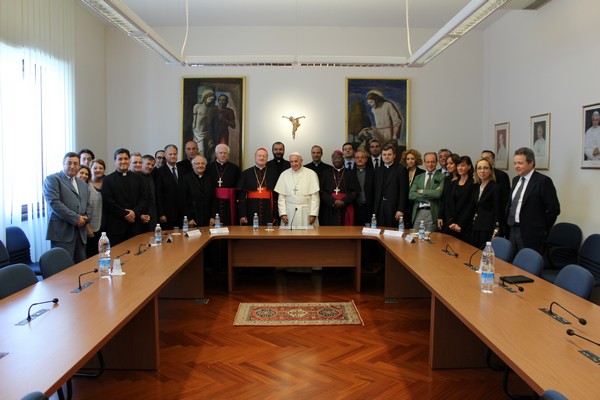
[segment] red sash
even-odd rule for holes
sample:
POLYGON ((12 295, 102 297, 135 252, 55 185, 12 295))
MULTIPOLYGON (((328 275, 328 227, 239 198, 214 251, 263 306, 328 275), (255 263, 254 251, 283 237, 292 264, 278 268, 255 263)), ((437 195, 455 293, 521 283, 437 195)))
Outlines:
MULTIPOLYGON (((345 211, 344 226, 353 226, 354 224, 354 211, 353 204, 350 204, 345 207, 345 211)), ((346 194, 338 193, 340 194, 331 193, 331 196, 336 200, 343 200, 346 196, 346 194)))
POLYGON ((230 210, 231 224, 235 224, 236 220, 236 188, 228 188, 216 187, 215 190, 215 195, 216 199, 223 200, 229 200, 230 206, 230 210))
POLYGON ((263 189, 262 192, 258 191, 259 190, 253 191, 247 191, 247 198, 256 199, 272 199, 272 194, 273 192, 271 190, 263 189))

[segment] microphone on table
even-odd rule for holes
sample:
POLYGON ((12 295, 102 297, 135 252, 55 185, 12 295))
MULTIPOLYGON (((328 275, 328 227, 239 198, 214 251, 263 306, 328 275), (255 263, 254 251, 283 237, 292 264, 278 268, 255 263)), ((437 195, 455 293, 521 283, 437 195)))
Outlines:
POLYGON ((598 346, 600 346, 600 343, 593 341, 587 338, 576 333, 575 333, 573 329, 569 329, 565 332, 570 336, 576 336, 585 340, 598 346))
POLYGON ((524 288, 515 282, 511 279, 507 277, 502 278, 502 280, 503 284, 507 283, 511 284, 518 288, 519 291, 522 292, 525 290, 524 288))
POLYGON ((297 206, 294 211, 294 213, 290 222, 290 230, 294 229, 293 228, 293 222, 295 218, 298 208, 297 206))
POLYGON ((31 321, 32 319, 30 312, 32 307, 36 305, 39 305, 48 303, 52 303, 57 304, 59 301, 58 297, 53 299, 48 301, 46 301, 34 303, 30 306, 28 310, 27 321, 31 321))
POLYGON ((96 269, 83 273, 78 276, 78 284, 79 284, 78 288, 80 291, 82 290, 81 277, 88 274, 93 273, 97 273, 98 271, 97 267, 96 269))
POLYGON ((445 249, 442 249, 443 252, 450 256, 457 257, 458 257, 458 253, 455 252, 449 244, 447 244, 445 249))
MULTIPOLYGON (((116 259, 121 259, 119 258, 125 255, 127 255, 131 253, 130 250, 126 250, 126 251, 115 258, 116 259)), ((122 262, 122 266, 123 265, 126 263, 122 262)))
POLYGON ((474 269, 478 268, 472 264, 472 260, 475 255, 479 252, 482 251, 486 244, 482 245, 484 246, 479 247, 476 251, 472 253, 467 263, 464 263, 464 265, 470 268, 474 269))
POLYGON ((552 310, 553 305, 557 304, 556 305, 564 310, 577 319, 581 325, 585 325, 587 324, 587 320, 583 318, 578 317, 570 311, 556 302, 552 302, 550 305, 549 312, 551 315, 554 314, 552 310))
POLYGON ((144 243, 139 245, 137 253, 133 254, 137 256, 142 254, 147 250, 145 249, 142 250, 142 247, 150 247, 150 245, 144 243))

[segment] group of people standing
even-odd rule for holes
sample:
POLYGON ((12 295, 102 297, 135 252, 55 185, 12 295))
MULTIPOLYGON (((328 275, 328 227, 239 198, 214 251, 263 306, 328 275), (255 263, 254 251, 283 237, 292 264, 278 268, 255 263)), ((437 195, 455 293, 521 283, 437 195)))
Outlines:
POLYGON ((540 251, 546 234, 560 213, 559 202, 551 179, 535 171, 535 157, 532 149, 522 148, 515 151, 514 164, 517 175, 511 188, 507 173, 494 168, 495 154, 488 150, 483 151, 479 160, 474 165, 469 156, 459 156, 446 149, 422 155, 414 149, 406 150, 397 161, 395 147, 373 139, 367 149, 355 151, 353 143, 346 143, 331 154, 331 165, 322 161, 323 151, 317 144, 311 148, 311 162, 304 164, 300 153, 292 153, 286 161, 284 143, 276 142, 271 146, 272 160, 265 147, 255 150, 253 166, 243 171, 229 160, 229 146, 220 143, 215 149, 215 160, 209 163, 198 151, 198 144, 192 140, 185 144, 185 156, 180 162, 177 146, 171 144, 151 155, 143 155, 120 148, 114 152, 115 172, 105 176, 106 164, 87 149, 64 155, 62 171, 48 176, 44 184, 44 194, 50 210, 47 238, 52 246, 65 248, 77 262, 96 254, 100 232, 105 230, 114 245, 141 233, 151 231, 159 223, 164 230, 179 227, 186 215, 191 227, 212 225, 217 213, 224 225, 251 225, 256 214, 261 226, 270 223, 299 228, 312 225, 365 226, 375 216, 380 226, 393 227, 402 219, 407 227, 417 227, 423 220, 427 230, 448 233, 479 247, 496 234, 508 235, 518 248, 530 247, 540 251))

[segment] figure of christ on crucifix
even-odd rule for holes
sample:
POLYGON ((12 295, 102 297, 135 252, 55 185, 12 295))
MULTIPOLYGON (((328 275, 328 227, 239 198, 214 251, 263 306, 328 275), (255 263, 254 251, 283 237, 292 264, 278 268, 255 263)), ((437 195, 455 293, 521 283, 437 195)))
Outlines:
POLYGON ((305 118, 305 116, 295 117, 291 116, 287 117, 286 116, 282 116, 282 118, 285 118, 289 120, 292 124, 292 135, 293 139, 295 139, 295 135, 297 130, 300 126, 301 125, 299 121, 301 118, 305 118))
POLYGON ((275 191, 279 194, 278 199, 278 208, 282 225, 301 228, 311 225, 318 225, 318 218, 320 204, 319 193, 319 180, 317 174, 313 171, 302 166, 302 156, 295 152, 290 155, 289 160, 292 167, 282 172, 275 187, 275 191))

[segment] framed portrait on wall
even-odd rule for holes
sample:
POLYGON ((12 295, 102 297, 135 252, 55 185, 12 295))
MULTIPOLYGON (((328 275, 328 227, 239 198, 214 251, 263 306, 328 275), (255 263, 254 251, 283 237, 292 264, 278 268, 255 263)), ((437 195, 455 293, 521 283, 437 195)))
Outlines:
POLYGON ((388 144, 393 144, 396 148, 397 160, 403 151, 407 149, 409 140, 409 83, 408 79, 380 79, 358 78, 347 78, 346 82, 347 110, 346 119, 347 141, 354 144, 356 150, 364 150, 369 154, 369 140, 376 138, 380 140, 382 147, 388 144))
POLYGON ((215 161, 215 147, 219 144, 227 144, 230 149, 229 161, 238 165, 242 165, 242 152, 244 127, 245 77, 184 77, 182 83, 182 147, 189 140, 193 140, 198 144, 199 154, 204 156, 208 162, 215 161))
POLYGON ((509 157, 508 152, 509 146, 510 126, 510 122, 502 122, 494 125, 494 151, 496 155, 496 168, 504 170, 508 170, 508 159, 509 157))
POLYGON ((533 151, 535 155, 536 169, 545 170, 549 169, 550 141, 550 127, 551 117, 550 112, 546 114, 542 114, 530 117, 530 147, 533 151))
POLYGON ((600 168, 600 103, 588 105, 583 107, 583 117, 582 156, 582 168, 600 168))

